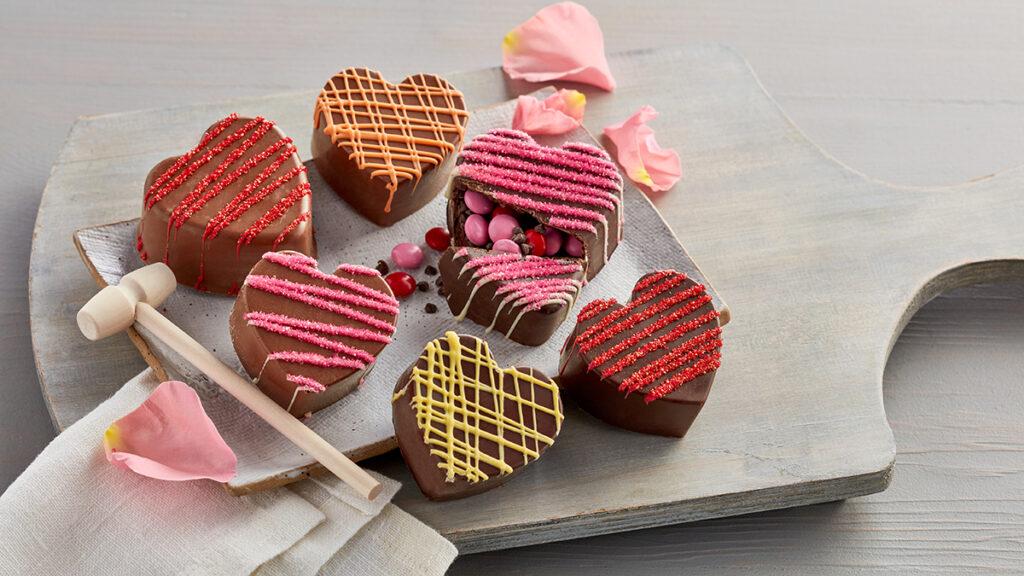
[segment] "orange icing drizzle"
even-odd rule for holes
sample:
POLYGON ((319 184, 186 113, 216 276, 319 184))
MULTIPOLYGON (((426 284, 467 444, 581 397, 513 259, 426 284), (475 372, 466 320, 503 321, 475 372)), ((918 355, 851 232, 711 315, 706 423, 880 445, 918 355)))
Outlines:
POLYGON ((464 108, 463 96, 443 79, 423 74, 411 76, 398 85, 390 84, 377 71, 349 68, 332 77, 318 96, 314 112, 314 127, 321 130, 321 118, 325 124, 323 130, 335 145, 347 147, 351 151, 349 158, 355 160, 360 170, 371 170, 371 177, 387 177, 389 195, 384 211, 389 213, 398 185, 407 180, 417 184, 426 171, 442 163, 461 143, 468 114, 464 108), (458 135, 454 143, 447 141, 450 134, 458 135), (421 113, 425 118, 413 117, 421 113))

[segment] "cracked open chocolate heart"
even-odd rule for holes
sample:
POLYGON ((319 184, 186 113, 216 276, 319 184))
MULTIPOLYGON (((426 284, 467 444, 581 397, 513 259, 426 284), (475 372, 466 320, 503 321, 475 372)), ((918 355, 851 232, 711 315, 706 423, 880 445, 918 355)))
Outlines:
POLYGON ((310 188, 303 165, 292 142, 271 122, 262 118, 245 118, 232 114, 208 128, 194 148, 180 156, 166 159, 155 166, 146 179, 143 210, 137 237, 137 249, 144 262, 164 261, 173 271, 179 283, 218 293, 231 294, 237 291, 248 272, 267 250, 292 250, 315 256, 310 188))
POLYGON ((423 493, 432 500, 455 499, 482 492, 503 483, 529 463, 539 458, 556 440, 564 416, 558 388, 547 376, 531 368, 502 368, 492 356, 486 342, 474 337, 447 332, 444 336, 428 343, 420 357, 398 381, 393 398, 393 420, 401 453, 423 493))
POLYGON ((583 283, 597 276, 622 239, 622 179, 607 153, 592 145, 575 142, 556 147, 543 147, 522 131, 498 129, 472 139, 461 152, 449 195, 448 222, 453 244, 440 259, 440 268, 450 308, 457 318, 467 317, 478 323, 501 332, 516 342, 531 345, 543 344, 568 314, 583 283))
POLYGON ((468 116, 462 94, 441 77, 425 74, 412 75, 396 85, 388 82, 378 72, 362 68, 351 68, 339 72, 328 81, 316 100, 312 144, 313 159, 319 172, 336 193, 367 219, 381 226, 389 226, 418 210, 434 198, 445 184, 446 172, 443 168, 461 145, 468 116))
POLYGON ((394 333, 399 307, 389 287, 376 270, 342 263, 332 275, 320 271, 314 259, 295 252, 271 252, 265 254, 248 275, 235 303, 230 318, 230 333, 235 350, 244 368, 262 391, 296 416, 319 410, 335 402, 355 389, 369 372, 394 333))
POLYGON ((668 436, 683 437, 705 403, 721 360, 721 331, 719 316, 704 286, 676 271, 668 270, 648 274, 636 281, 629 304, 623 305, 611 298, 589 302, 579 313, 576 326, 562 349, 558 383, 584 410, 613 425, 638 432, 668 436))

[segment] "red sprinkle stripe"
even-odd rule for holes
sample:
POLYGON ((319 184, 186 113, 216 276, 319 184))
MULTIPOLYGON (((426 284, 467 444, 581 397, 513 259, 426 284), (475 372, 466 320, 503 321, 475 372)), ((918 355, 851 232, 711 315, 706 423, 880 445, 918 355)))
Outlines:
POLYGON ((574 344, 581 353, 594 348, 617 334, 637 326, 663 313, 655 322, 638 330, 596 357, 588 365, 588 370, 596 370, 626 351, 630 351, 600 372, 601 378, 608 378, 633 366, 654 351, 673 347, 664 355, 637 370, 620 383, 619 390, 627 394, 648 388, 644 398, 646 404, 659 399, 720 366, 721 328, 716 327, 684 340, 687 335, 718 318, 719 313, 713 310, 689 321, 680 323, 686 317, 709 303, 711 299, 703 285, 698 284, 669 295, 660 301, 652 302, 658 295, 678 286, 687 278, 677 271, 659 271, 640 280, 634 287, 633 298, 628 305, 619 307, 615 300, 600 300, 589 303, 578 315, 578 322, 596 321, 576 338, 574 344), (668 327, 667 332, 654 336, 668 327), (680 308, 664 313, 681 304, 680 308))

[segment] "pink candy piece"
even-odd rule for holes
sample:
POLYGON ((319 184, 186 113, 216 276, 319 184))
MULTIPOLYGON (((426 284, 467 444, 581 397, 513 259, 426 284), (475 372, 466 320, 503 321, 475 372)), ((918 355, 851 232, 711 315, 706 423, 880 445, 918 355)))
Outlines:
POLYGON ((521 255, 521 251, 520 246, 510 239, 501 239, 494 241, 493 250, 498 252, 521 255))
POLYGON ((488 223, 487 219, 479 214, 472 214, 467 219, 465 223, 465 233, 469 241, 476 246, 484 246, 488 241, 488 223))
POLYGON ((494 208, 494 203, 482 193, 471 190, 467 190, 464 195, 464 201, 467 207, 474 213, 483 215, 490 214, 494 208))
POLYGON ((545 242, 545 256, 551 256, 557 254, 562 246, 563 240, 563 236, 561 232, 550 227, 544 234, 545 242))
POLYGON ((404 268, 417 268, 422 264, 424 257, 422 250, 418 245, 406 242, 397 245, 392 249, 391 254, 392 261, 398 266, 404 268))
POLYGON ((577 237, 569 235, 565 245, 565 250, 571 257, 582 257, 584 252, 583 244, 577 237))
POLYGON ((518 222, 514 217, 507 214, 499 214, 492 219, 488 227, 488 233, 491 241, 496 242, 503 239, 510 239, 514 236, 515 230, 519 226, 518 222))

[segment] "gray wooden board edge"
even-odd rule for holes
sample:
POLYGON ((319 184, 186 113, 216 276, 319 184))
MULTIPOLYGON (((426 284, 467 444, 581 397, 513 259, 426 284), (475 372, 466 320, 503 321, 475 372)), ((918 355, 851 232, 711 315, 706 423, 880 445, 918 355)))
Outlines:
MULTIPOLYGON (((396 336, 358 392, 311 416, 307 425, 357 462, 395 449, 389 398, 395 382, 424 344, 448 329, 487 338, 495 355, 502 363, 533 366, 551 374, 557 369, 558 351, 573 323, 563 323, 549 341, 538 347, 519 346, 470 322, 455 322, 449 313, 429 314, 422 311, 423 301, 433 294, 416 294, 403 302, 396 336)), ((146 331, 139 328, 133 341, 150 366, 193 384, 203 398, 207 411, 239 458, 238 474, 226 484, 229 491, 239 495, 287 484, 321 472, 319 465, 278 435, 240 405, 219 393, 219 388, 146 331)), ((592 280, 579 297, 582 302, 609 295, 609 291, 628 285, 645 272, 661 267, 673 268, 708 286, 715 307, 720 311, 723 325, 728 322, 729 311, 696 263, 692 261, 648 198, 627 180, 623 193, 623 210, 627 215, 623 241, 599 276, 592 280)), ((382 256, 381 246, 422 235, 422 231, 444 221, 447 202, 443 193, 411 217, 384 230, 360 218, 329 189, 313 168, 310 174, 320 262, 328 267, 340 261, 371 266, 382 256)), ((159 309, 232 368, 241 371, 226 329, 232 299, 179 287, 159 309)), ((135 249, 137 219, 79 230, 73 238, 87 268, 100 286, 119 282, 124 274, 143 265, 135 249)), ((467 126, 466 139, 491 129, 510 126, 515 104, 514 100, 474 111, 467 126)), ((299 95, 275 108, 262 111, 270 118, 300 116, 310 104, 299 95)), ((568 142, 597 142, 585 129, 538 139, 546 145, 556 146, 568 142)), ((287 132, 301 141, 310 139, 308 122, 299 133, 293 125, 287 132)), ((437 253, 428 251, 427 262, 434 262, 437 253)), ((548 88, 537 93, 541 98, 554 91, 548 88)), ((434 302, 445 307, 439 296, 434 302)))
MULTIPOLYGON (((488 525, 467 526, 458 506, 423 506, 408 497, 408 485, 395 501, 426 522, 445 516, 446 532, 466 552, 601 533, 656 524, 811 503, 881 490, 887 485, 895 447, 882 408, 881 375, 892 341, 917 306, 939 291, 962 283, 1020 277, 1024 252, 1021 187, 1024 171, 1014 170, 960 186, 928 189, 896 187, 873 181, 833 161, 803 137, 766 94, 741 57, 720 46, 698 46, 615 55, 610 60, 621 86, 614 95, 588 91, 587 126, 593 130, 621 120, 642 104, 652 104, 663 114, 654 124, 660 143, 680 151, 686 171, 683 183, 654 201, 687 248, 729 303, 737 318, 729 327, 726 360, 704 413, 686 439, 663 452, 650 453, 648 467, 621 467, 621 455, 612 450, 569 455, 554 449, 544 458, 572 458, 580 472, 572 479, 550 479, 542 493, 532 481, 513 483, 491 493, 486 504, 500 511, 488 525), (531 523, 516 506, 503 506, 517 490, 532 490, 553 517, 572 519, 570 533, 531 523), (686 451, 687 469, 668 476, 660 465, 674 451, 686 451), (794 491, 734 483, 740 477, 792 483, 794 491), (706 510, 710 495, 698 488, 710 483, 720 495, 737 494, 737 499, 706 510), (502 532, 516 534, 512 524, 527 532, 514 542, 503 541, 502 532), (635 506, 615 507, 622 494, 629 494, 635 506), (615 471, 615 482, 599 481, 615 471)), ((41 205, 32 257, 32 320, 41 379, 68 385, 83 375, 108 377, 105 386, 85 387, 75 403, 50 404, 62 416, 88 409, 138 370, 139 361, 123 367, 80 357, 81 347, 66 336, 72 328, 69 314, 93 291, 86 276, 72 283, 66 237, 73 229, 134 216, 135 203, 124 199, 94 198, 81 215, 61 208, 76 198, 56 197, 62 175, 96 153, 80 140, 103 127, 104 117, 79 122, 62 154, 41 205)), ((527 90, 491 70, 448 76, 481 105, 527 90)), ((127 342, 109 346, 115 357, 127 358, 127 342)), ((378 467, 388 474, 401 468, 390 459, 378 467)))

